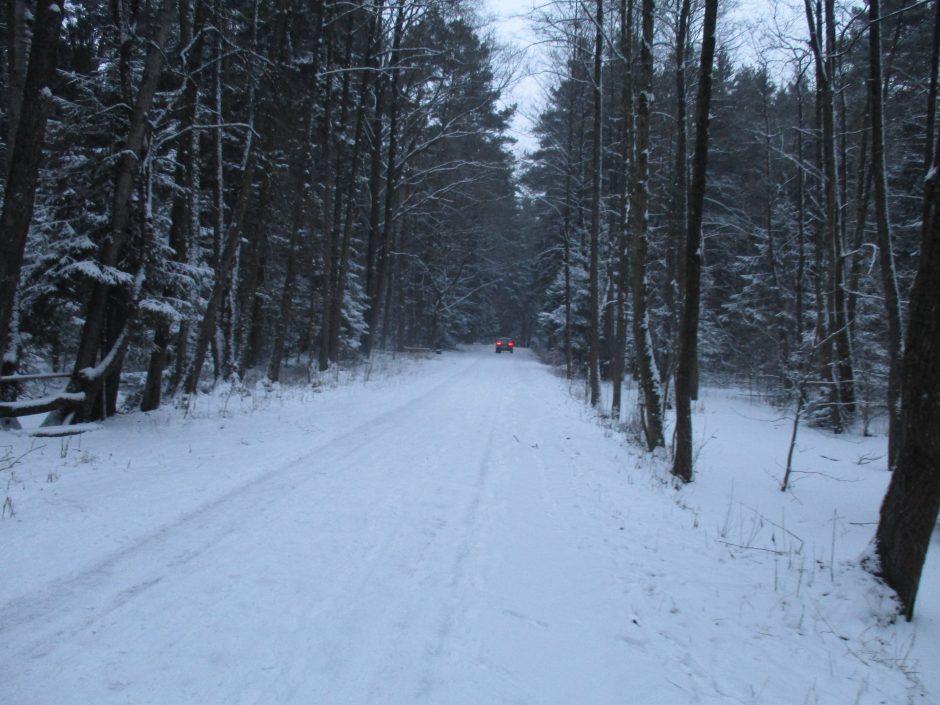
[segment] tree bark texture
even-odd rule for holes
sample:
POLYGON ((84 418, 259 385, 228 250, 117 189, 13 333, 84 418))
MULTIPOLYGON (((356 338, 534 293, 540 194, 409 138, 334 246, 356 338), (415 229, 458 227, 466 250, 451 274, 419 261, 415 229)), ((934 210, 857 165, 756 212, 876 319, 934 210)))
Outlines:
MULTIPOLYGON (((338 361, 345 294, 350 263, 350 252, 355 211, 358 173, 364 133, 368 99, 373 90, 381 90, 372 86, 377 80, 374 70, 377 66, 376 56, 381 44, 381 12, 385 0, 381 0, 373 10, 369 25, 368 42, 360 84, 352 154, 348 163, 345 191, 343 227, 335 258, 335 272, 332 278, 333 287, 330 293, 330 304, 323 314, 330 317, 328 327, 329 335, 327 361, 338 361)), ((344 111, 349 101, 347 85, 343 95, 344 111)))
POLYGON ((898 428, 900 424, 900 366, 902 353, 901 306, 896 273, 891 229, 888 208, 888 196, 884 130, 884 109, 882 97, 881 39, 880 0, 869 0, 869 54, 870 72, 868 81, 871 122, 872 160, 878 241, 887 328, 887 341, 889 369, 887 385, 888 418, 889 422, 888 467, 892 470, 896 463, 898 448, 898 428))
MULTIPOLYGON (((5 68, 6 88, 7 133, 6 152, 3 164, 4 178, 8 173, 13 151, 15 146, 27 74, 31 37, 27 16, 25 0, 8 0, 5 14, 6 28, 6 64, 5 68)), ((38 13, 41 8, 36 8, 38 13)))
POLYGON ((928 92, 925 149, 924 161, 925 169, 929 168, 934 150, 934 145, 936 138, 936 108, 938 89, 938 72, 940 72, 940 0, 934 0, 935 13, 931 57, 929 85, 928 92))
POLYGON ((595 31, 594 68, 592 87, 593 95, 592 165, 591 219, 589 279, 589 365, 590 405, 596 407, 600 400, 599 360, 600 353, 599 310, 599 239, 601 212, 602 166, 602 106, 603 94, 602 87, 603 41, 603 0, 596 0, 595 31))
POLYGON ((661 385, 654 355, 647 304, 648 298, 647 266, 648 232, 650 118, 653 84, 654 0, 642 0, 642 36, 640 56, 640 70, 636 117, 636 162, 631 213, 631 225, 633 248, 631 271, 633 302, 633 331, 637 370, 641 390, 642 422, 648 450, 664 445, 662 418, 662 398, 661 385))
MULTIPOLYGON (((400 86, 401 67, 399 65, 404 27, 404 0, 399 0, 393 34, 390 63, 391 75, 389 87, 388 126, 388 144, 386 162, 385 197, 382 234, 376 254, 375 275, 375 291, 377 296, 371 306, 368 320, 369 332, 369 353, 374 348, 379 327, 379 318, 382 311, 389 312, 388 270, 389 264, 389 249, 394 236, 396 192, 398 185, 398 122, 401 105, 400 86)), ((383 341, 388 328, 383 324, 382 331, 383 341)))
POLYGON ((314 108, 318 94, 318 82, 316 76, 319 62, 315 60, 310 75, 306 77, 305 86, 307 93, 303 109, 303 138, 298 147, 300 153, 296 156, 293 171, 293 192, 292 211, 285 277, 283 284, 278 316, 275 322, 275 332, 267 377, 272 381, 278 381, 286 344, 286 340, 290 327, 296 277, 303 261, 301 249, 301 241, 306 212, 307 191, 306 186, 309 174, 314 120, 314 108))
POLYGON ((851 346, 844 290, 844 268, 840 222, 841 214, 839 180, 839 171, 836 159, 834 84, 836 42, 833 0, 824 0, 824 4, 817 2, 815 12, 810 0, 805 0, 805 8, 816 73, 817 125, 819 129, 818 154, 821 172, 823 199, 818 248, 825 273, 825 283, 820 282, 820 294, 825 305, 820 307, 822 324, 818 333, 818 343, 821 348, 822 378, 828 383, 829 395, 827 402, 832 430, 841 434, 854 407, 854 385, 852 377, 851 346))
MULTIPOLYGON (((164 46, 167 40, 176 4, 173 0, 163 0, 156 15, 121 154, 118 160, 115 178, 109 237, 100 245, 98 259, 101 269, 111 269, 117 265, 130 234, 132 217, 131 197, 145 153, 145 142, 149 129, 149 116, 157 89, 164 62, 164 46)), ((106 368, 109 377, 119 370, 124 354, 114 345, 108 346, 109 339, 126 343, 128 337, 123 331, 129 319, 122 322, 122 331, 115 333, 106 330, 109 302, 114 298, 113 285, 98 280, 93 286, 82 331, 69 391, 84 391, 88 397, 79 414, 73 419, 77 422, 101 418, 106 407, 96 399, 106 380, 88 375, 82 372, 95 366, 99 351, 103 351, 103 357, 113 361, 106 368)), ((127 291, 119 295, 126 299, 127 291)))
POLYGON ((706 0, 696 108, 696 131, 692 170, 685 255, 685 272, 684 301, 679 334, 679 356, 676 374, 676 448, 672 473, 685 482, 692 481, 692 434, 691 405, 697 358, 697 345, 700 299, 702 250, 703 246, 702 228, 708 157, 708 135, 713 65, 716 41, 715 37, 718 0, 706 0))
POLYGON ((633 177, 633 141, 634 137, 633 122, 633 85, 632 48, 634 0, 621 0, 620 11, 621 30, 620 49, 623 65, 623 80, 621 100, 623 118, 621 138, 622 142, 621 158, 620 209, 616 250, 617 284, 617 295, 615 307, 615 337, 611 367, 612 397, 611 413, 615 422, 619 422, 622 403, 623 376, 626 348, 626 322, 625 309, 629 286, 629 257, 628 240, 630 209, 629 186, 633 177))
POLYGON ((923 566, 940 507, 940 402, 940 177, 940 149, 937 149, 926 181, 920 267, 911 292, 908 326, 902 368, 901 403, 901 425, 896 468, 882 505, 876 539, 880 575, 898 594, 903 614, 909 621, 912 617, 923 566))
POLYGON ((679 0, 678 18, 675 36, 675 124, 674 165, 671 213, 669 218, 671 233, 666 251, 666 269, 669 279, 664 289, 665 306, 670 313, 666 320, 664 335, 664 393, 668 396, 669 377, 677 361, 685 279, 685 251, 687 235, 689 171, 688 166, 687 65, 688 22, 691 11, 691 0, 679 0))
MULTIPOLYGON (((224 223, 221 193, 216 206, 216 225, 219 251, 215 267, 211 291, 196 337, 192 358, 189 362, 183 384, 185 393, 191 394, 196 391, 207 354, 217 338, 219 322, 225 322, 228 329, 232 328, 232 320, 226 320, 226 300, 230 295, 231 284, 236 275, 235 266, 244 230, 247 211, 255 188, 255 172, 263 150, 262 141, 269 138, 273 129, 271 117, 260 108, 271 91, 273 75, 269 74, 258 89, 249 88, 249 122, 251 126, 247 133, 243 151, 241 173, 228 224, 224 223), (256 128, 255 111, 259 111, 256 128)), ((286 0, 280 0, 273 11, 276 18, 272 54, 280 65, 287 35, 289 15, 286 0)), ((223 364, 220 358, 215 364, 216 371, 223 364)), ((225 345, 216 345, 221 354, 225 345)), ((229 317, 236 312, 229 310, 229 317)))
MULTIPOLYGON (((180 132, 178 143, 178 158, 175 176, 176 192, 172 202, 169 243, 174 261, 184 265, 189 261, 191 245, 196 237, 199 225, 198 195, 200 182, 199 173, 199 132, 197 128, 200 95, 199 70, 202 66, 204 37, 202 30, 205 19, 205 1, 197 0, 192 8, 180 8, 180 46, 188 49, 182 87, 182 100, 179 108, 180 132)), ((143 412, 158 408, 161 402, 164 371, 169 358, 168 351, 172 340, 170 320, 161 320, 156 324, 147 374, 140 407, 143 412)), ((188 292, 176 291, 171 287, 164 293, 186 299, 188 292)))
POLYGON ((55 77, 58 52, 59 35, 63 20, 63 14, 58 3, 48 0, 41 0, 36 7, 36 24, 20 104, 21 113, 27 118, 18 121, 15 140, 9 162, 0 226, 0 361, 4 358, 8 347, 10 323, 12 319, 27 237, 32 219, 35 195, 47 122, 51 106, 50 86, 55 77))

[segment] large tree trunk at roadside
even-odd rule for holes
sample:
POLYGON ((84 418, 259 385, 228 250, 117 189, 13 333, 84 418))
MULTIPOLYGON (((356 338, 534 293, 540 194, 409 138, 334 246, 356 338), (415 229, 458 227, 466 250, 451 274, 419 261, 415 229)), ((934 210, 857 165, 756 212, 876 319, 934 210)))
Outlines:
POLYGON ((696 131, 691 182, 685 255, 685 272, 684 301, 679 333, 679 356, 676 374, 676 446, 672 473, 687 483, 693 479, 691 402, 694 396, 697 361, 697 341, 700 301, 702 250, 703 246, 702 225, 707 172, 709 116, 718 0, 706 0, 696 111, 696 131))
POLYGON ((662 417, 662 389, 655 359, 649 323, 647 277, 649 177, 650 117, 653 76, 654 0, 642 0, 642 38, 640 56, 640 71, 636 118, 636 162, 631 213, 631 225, 633 248, 631 271, 633 302, 633 331, 637 370, 640 386, 642 422, 648 450, 664 445, 662 417))
POLYGON ((940 405, 940 257, 940 148, 935 154, 925 189, 922 245, 920 266, 911 294, 907 335, 902 366, 901 403, 901 424, 896 468, 882 505, 876 541, 880 575, 897 592, 904 616, 911 620, 923 566, 940 507, 940 405))
POLYGON ((39 0, 36 9, 35 30, 21 99, 15 99, 21 110, 29 119, 17 122, 12 153, 8 154, 8 168, 2 212, 0 216, 0 361, 4 358, 8 345, 10 324, 12 319, 27 237, 33 214, 33 209, 47 121, 51 107, 50 87, 55 77, 60 29, 63 21, 61 4, 48 0, 39 0))

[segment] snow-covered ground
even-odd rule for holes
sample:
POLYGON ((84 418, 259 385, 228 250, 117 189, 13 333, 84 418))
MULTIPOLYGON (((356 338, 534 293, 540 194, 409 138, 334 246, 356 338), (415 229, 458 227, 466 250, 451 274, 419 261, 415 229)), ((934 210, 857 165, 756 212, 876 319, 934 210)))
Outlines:
POLYGON ((722 703, 940 703, 940 542, 935 535, 914 623, 892 622, 888 594, 857 565, 870 542, 886 482, 884 440, 800 430, 795 487, 784 495, 778 489, 791 428, 785 415, 730 392, 706 390, 696 412, 698 480, 677 492, 670 486, 663 457, 651 458, 608 429, 526 350, 499 356, 483 346, 406 365, 397 374, 323 390, 274 389, 201 398, 186 418, 175 409, 119 417, 80 437, 34 439, 22 433, 0 435, 0 458, 6 445, 22 462, 0 474, 0 500, 10 498, 0 528, 0 702, 20 705, 271 704, 588 705, 722 703))

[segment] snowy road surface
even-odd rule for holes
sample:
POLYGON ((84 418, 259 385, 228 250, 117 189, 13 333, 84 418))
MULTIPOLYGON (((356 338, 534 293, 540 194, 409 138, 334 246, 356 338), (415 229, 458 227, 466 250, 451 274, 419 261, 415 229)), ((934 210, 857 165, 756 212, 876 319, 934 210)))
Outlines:
MULTIPOLYGON (((160 416, 125 419, 88 437, 77 461, 19 503, 17 518, 0 529, 0 699, 9 705, 208 704, 330 705, 380 703, 583 705, 706 703, 903 702, 914 692, 899 670, 863 653, 854 634, 849 648, 821 616, 783 606, 764 556, 735 560, 697 526, 697 516, 672 502, 619 439, 609 436, 528 351, 498 356, 480 348, 431 360, 406 379, 330 392, 255 414, 224 414, 159 430, 160 416), (99 478, 91 468, 122 465, 128 465, 99 478)), ((75 449, 46 447, 49 469, 75 449)))

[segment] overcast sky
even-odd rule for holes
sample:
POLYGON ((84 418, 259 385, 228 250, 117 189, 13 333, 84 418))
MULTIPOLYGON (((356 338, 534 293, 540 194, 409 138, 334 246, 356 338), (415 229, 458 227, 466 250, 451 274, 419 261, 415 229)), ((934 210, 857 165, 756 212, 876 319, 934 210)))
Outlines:
MULTIPOLYGON (((531 134, 532 122, 543 101, 544 85, 551 84, 545 52, 532 28, 532 16, 536 8, 544 6, 548 0, 484 0, 484 15, 491 17, 497 40, 502 44, 512 47, 520 53, 516 79, 504 95, 505 104, 517 103, 518 109, 511 126, 511 134, 518 141, 515 150, 518 155, 537 148, 537 143, 531 134)), ((798 14, 797 0, 721 0, 720 5, 722 14, 719 24, 719 42, 731 48, 739 61, 754 62, 759 52, 759 48, 770 43, 769 35, 779 26, 786 34, 802 32, 798 14), (787 32, 785 17, 792 23, 796 15, 796 21, 791 31, 787 32)), ((783 56, 770 59, 778 63, 770 69, 775 73, 783 73, 783 56)))
POLYGON ((520 65, 515 68, 517 74, 504 99, 505 104, 517 103, 518 109, 512 123, 512 136, 517 139, 516 153, 521 155, 524 151, 533 151, 537 146, 537 142, 531 135, 531 118, 540 105, 542 92, 536 74, 541 62, 534 32, 531 27, 531 17, 536 0, 485 0, 487 13, 493 17, 495 23, 494 27, 497 39, 501 44, 508 45, 521 53, 518 59, 520 65))

